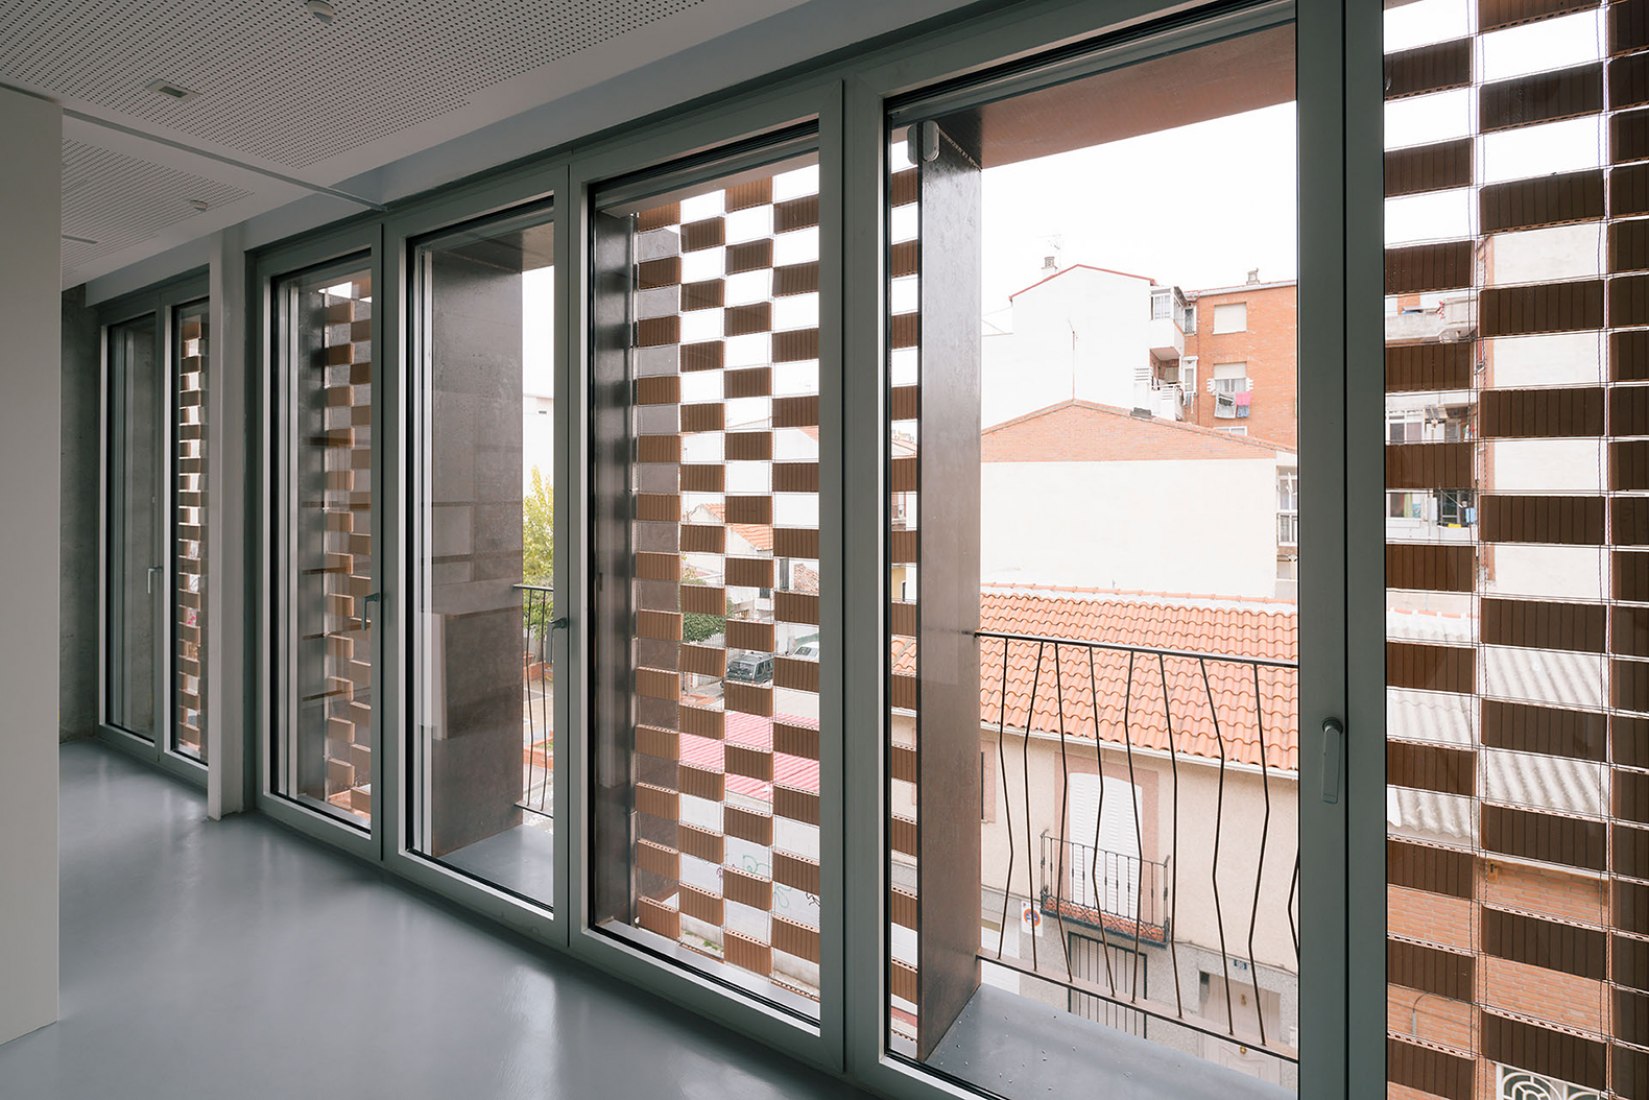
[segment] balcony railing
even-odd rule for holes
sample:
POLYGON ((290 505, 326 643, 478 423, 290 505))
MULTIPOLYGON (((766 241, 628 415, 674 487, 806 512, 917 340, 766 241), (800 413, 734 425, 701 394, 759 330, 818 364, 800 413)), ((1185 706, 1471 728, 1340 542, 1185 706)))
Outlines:
POLYGON ((550 639, 554 617, 554 587, 519 583, 515 588, 522 593, 523 630, 523 792, 520 808, 553 817, 553 669, 550 639))
POLYGON ((1110 851, 1074 840, 1066 840, 1043 830, 1041 839, 1039 907, 1043 913, 1122 935, 1139 943, 1164 944, 1173 931, 1165 925, 1167 909, 1167 861, 1152 861, 1124 852, 1110 851))
MULTIPOLYGON (((980 959, 1181 1027, 1297 1063, 1298 1053, 1265 1024, 1257 940, 1270 940, 1270 967, 1298 973, 1298 846, 1272 826, 1285 798, 1294 797, 1297 756, 1297 663, 1291 659, 1222 654, 981 631, 982 725, 995 729, 997 786, 1004 796, 1007 869, 998 881, 984 883, 988 896, 1002 896, 1001 933, 980 959), (1011 900, 1029 879, 1028 895, 1069 945, 1068 923, 1097 930, 1107 958, 1112 947, 1166 951, 1172 972, 1172 1000, 1144 996, 1139 982, 1108 969, 1098 980, 1074 975, 1069 953, 1039 961, 1036 936, 1030 937, 1028 959, 1004 950, 1011 900), (1222 974, 1244 976, 1225 983, 1220 1013, 1185 1002, 1179 954, 1182 943, 1219 956, 1222 974), (1081 819, 1087 836, 1072 835, 1072 776, 1096 776, 1099 805, 1081 819), (1058 758, 1033 765, 1033 740, 1058 758), (1189 905, 1199 931, 1188 935, 1179 907, 1189 905), (1040 833, 1041 858, 1033 862, 1032 837, 1040 833), (1161 861, 1143 860, 1148 838, 1161 861), (1279 941, 1293 958, 1279 967, 1279 941), (1140 793, 1149 786, 1157 792, 1149 805, 1140 793)), ((1256 650, 1283 650, 1284 643, 1253 638, 1256 650)))

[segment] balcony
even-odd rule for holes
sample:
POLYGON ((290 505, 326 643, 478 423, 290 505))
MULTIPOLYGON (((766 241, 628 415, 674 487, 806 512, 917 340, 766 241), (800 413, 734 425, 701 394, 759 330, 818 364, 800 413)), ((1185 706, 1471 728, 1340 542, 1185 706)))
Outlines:
POLYGON ((551 636, 554 626, 554 591, 548 585, 518 584, 513 587, 521 594, 521 653, 522 669, 520 785, 513 824, 441 855, 442 860, 451 867, 525 897, 548 901, 553 894, 554 812, 553 786, 554 672, 551 657, 551 636))
POLYGON ((1386 342, 1394 344, 1421 342, 1457 342, 1471 338, 1476 329, 1477 316, 1475 297, 1463 295, 1444 300, 1435 308, 1386 315, 1386 342))
POLYGON ((1016 990, 1027 1005, 1061 989, 1073 1027, 1090 1020, 1286 1087, 1295 1080, 1297 1023, 1280 1009, 1297 995, 1299 854, 1287 821, 1298 791, 1297 680, 1291 614, 1270 612, 1215 612, 1241 619, 1208 629, 1209 640, 1234 652, 1217 653, 992 631, 979 631, 986 818, 983 828, 981 966, 997 973, 958 1020, 958 1028, 1001 1017, 1003 989, 1016 990))
POLYGON ((1151 413, 1154 418, 1177 421, 1184 420, 1186 409, 1194 398, 1194 393, 1178 383, 1153 379, 1140 404, 1151 413))
POLYGON ((1111 851, 1043 832, 1041 838, 1039 910, 1052 917, 1130 938, 1138 943, 1165 944, 1172 931, 1166 924, 1168 877, 1168 861, 1150 861, 1128 853, 1111 851))
POLYGON ((1185 300, 1177 287, 1160 287, 1153 289, 1151 296, 1151 316, 1148 329, 1148 343, 1152 356, 1162 361, 1176 361, 1184 355, 1184 334, 1182 320, 1185 314, 1185 300))

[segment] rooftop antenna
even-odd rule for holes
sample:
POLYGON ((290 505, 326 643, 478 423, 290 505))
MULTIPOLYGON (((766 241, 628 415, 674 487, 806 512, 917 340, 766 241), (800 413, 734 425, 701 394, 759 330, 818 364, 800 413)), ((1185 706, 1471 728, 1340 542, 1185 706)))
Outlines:
POLYGON ((1047 273, 1051 273, 1060 269, 1060 255, 1062 251, 1062 234, 1050 234, 1045 237, 1044 241, 1046 250, 1042 262, 1042 270, 1047 273))

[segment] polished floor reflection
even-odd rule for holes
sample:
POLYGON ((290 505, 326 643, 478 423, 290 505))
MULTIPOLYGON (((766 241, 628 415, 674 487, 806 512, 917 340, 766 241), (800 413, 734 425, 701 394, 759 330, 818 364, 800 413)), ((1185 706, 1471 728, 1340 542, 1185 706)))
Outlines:
POLYGON ((75 742, 62 751, 62 1020, 0 1048, 0 1096, 47 1100, 118 1096, 127 1099, 233 1096, 245 1100, 323 1095, 415 1098, 705 1097, 797 1100, 858 1095, 846 1086, 590 971, 439 906, 373 869, 298 838, 257 815, 207 823, 202 795, 107 749, 75 742), (315 970, 317 944, 332 953, 324 971, 315 970))

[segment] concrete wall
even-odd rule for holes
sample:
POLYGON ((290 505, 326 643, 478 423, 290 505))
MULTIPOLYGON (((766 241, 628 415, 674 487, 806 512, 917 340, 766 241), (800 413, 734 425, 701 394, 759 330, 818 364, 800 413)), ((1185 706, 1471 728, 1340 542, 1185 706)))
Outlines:
POLYGON ((91 735, 98 721, 98 621, 100 494, 99 414, 101 405, 100 332, 96 312, 84 305, 85 287, 78 287, 62 294, 61 478, 60 667, 60 739, 65 740, 91 735))
POLYGON ((6 242, 6 262, 0 266, 0 418, 0 548, 0 697, 6 704, 0 715, 0 1043, 55 1021, 58 1014, 58 778, 57 755, 59 653, 48 640, 58 633, 61 414, 59 313, 61 113, 57 105, 0 88, 0 144, 8 153, 0 163, 0 235, 6 242))
POLYGON ((441 855, 519 824, 523 781, 522 595, 511 587, 522 577, 522 275, 488 253, 473 257, 454 250, 434 254, 430 272, 436 307, 430 328, 432 385, 429 468, 434 561, 425 625, 426 676, 433 689, 423 723, 430 733, 429 804, 432 854, 441 855))

